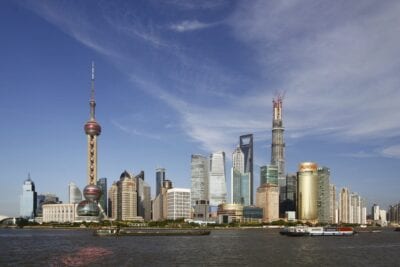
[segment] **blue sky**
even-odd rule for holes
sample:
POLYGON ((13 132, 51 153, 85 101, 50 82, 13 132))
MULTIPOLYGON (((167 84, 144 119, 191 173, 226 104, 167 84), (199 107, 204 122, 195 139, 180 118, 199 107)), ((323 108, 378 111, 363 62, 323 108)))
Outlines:
MULTIPOLYGON (((68 182, 74 182, 83 188, 86 180, 86 142, 83 126, 89 116, 90 66, 92 59, 96 64, 96 84, 97 118, 103 129, 99 142, 99 177, 108 177, 109 185, 126 169, 135 174, 143 169, 154 194, 155 167, 164 167, 176 187, 190 187, 190 154, 207 154, 223 149, 227 155, 227 170, 231 167, 230 158, 241 134, 253 133, 255 137, 255 186, 259 183, 258 166, 270 162, 272 99, 278 92, 285 92, 284 108, 287 172, 294 173, 299 162, 312 161, 331 168, 332 182, 339 187, 346 186, 365 197, 370 204, 375 202, 385 206, 399 201, 400 119, 400 27, 400 3, 396 1, 266 1, 220 1, 151 0, 141 1, 0 1, 0 115, 2 127, 0 134, 0 214, 17 215, 23 182, 29 171, 39 193, 54 192, 67 202, 68 182)), ((228 189, 230 177, 227 171, 228 189)))

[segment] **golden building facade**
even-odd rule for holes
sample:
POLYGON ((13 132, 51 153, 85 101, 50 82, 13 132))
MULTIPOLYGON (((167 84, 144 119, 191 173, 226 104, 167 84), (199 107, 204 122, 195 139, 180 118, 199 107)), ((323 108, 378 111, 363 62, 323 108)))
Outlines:
POLYGON ((310 162, 304 162, 299 164, 299 170, 297 174, 298 181, 297 192, 297 211, 299 220, 308 221, 316 221, 318 218, 318 208, 317 204, 318 198, 318 167, 316 163, 310 162))

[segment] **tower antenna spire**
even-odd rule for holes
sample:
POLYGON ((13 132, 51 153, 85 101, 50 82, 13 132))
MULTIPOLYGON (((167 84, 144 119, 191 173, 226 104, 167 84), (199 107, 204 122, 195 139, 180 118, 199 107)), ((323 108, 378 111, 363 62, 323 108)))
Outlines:
POLYGON ((90 120, 95 121, 95 108, 96 104, 95 99, 95 88, 94 84, 95 80, 95 66, 94 61, 92 61, 91 74, 91 89, 90 106, 90 120))
POLYGON ((94 100, 94 96, 95 90, 94 86, 95 78, 95 66, 94 61, 92 61, 91 76, 91 100, 94 100))

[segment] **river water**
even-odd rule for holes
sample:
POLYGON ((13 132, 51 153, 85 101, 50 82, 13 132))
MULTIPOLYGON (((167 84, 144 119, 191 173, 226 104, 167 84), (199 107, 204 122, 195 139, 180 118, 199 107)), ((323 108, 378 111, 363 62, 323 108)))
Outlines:
POLYGON ((274 230, 257 229, 213 230, 209 236, 151 236, 95 237, 90 230, 0 229, 0 266, 154 266, 400 266, 400 232, 396 232, 387 230, 380 233, 363 233, 350 237, 294 237, 282 236, 274 230))

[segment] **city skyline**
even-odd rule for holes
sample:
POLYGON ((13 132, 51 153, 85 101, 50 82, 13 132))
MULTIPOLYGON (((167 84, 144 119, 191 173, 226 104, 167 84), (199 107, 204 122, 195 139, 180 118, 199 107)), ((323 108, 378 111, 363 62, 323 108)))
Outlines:
POLYGON ((227 156, 227 171, 239 136, 250 133, 254 135, 254 191, 259 182, 259 167, 270 161, 272 100, 280 90, 285 92, 283 117, 285 122, 285 172, 294 173, 299 162, 311 161, 330 168, 332 181, 338 188, 348 187, 365 197, 370 204, 377 203, 384 208, 398 201, 397 187, 400 144, 399 104, 400 97, 398 72, 400 61, 397 56, 400 45, 399 22, 400 3, 395 1, 354 3, 322 1, 310 1, 285 3, 277 1, 206 1, 199 3, 184 1, 138 1, 133 5, 123 1, 116 2, 2 1, 0 5, 0 28, 4 40, 0 44, 0 104, 2 128, 0 135, 0 169, 0 214, 17 215, 22 184, 29 171, 39 193, 54 192, 66 203, 69 183, 74 182, 82 191, 86 178, 86 140, 82 133, 82 126, 87 119, 87 102, 89 98, 91 60, 96 62, 96 100, 98 107, 96 116, 103 128, 98 158, 98 176, 114 181, 125 168, 137 175, 143 169, 154 196, 156 167, 161 166, 166 169, 166 178, 172 180, 177 187, 190 188, 190 158, 192 154, 207 154, 223 150, 227 156))

